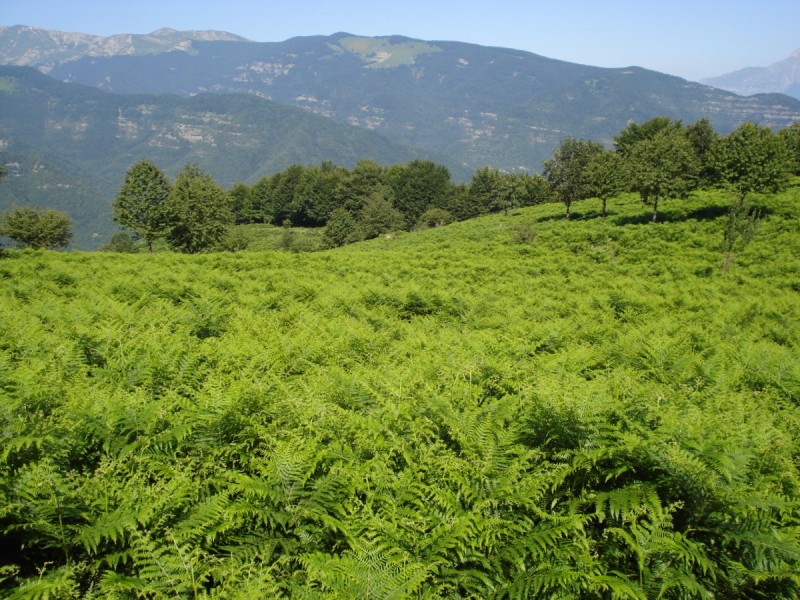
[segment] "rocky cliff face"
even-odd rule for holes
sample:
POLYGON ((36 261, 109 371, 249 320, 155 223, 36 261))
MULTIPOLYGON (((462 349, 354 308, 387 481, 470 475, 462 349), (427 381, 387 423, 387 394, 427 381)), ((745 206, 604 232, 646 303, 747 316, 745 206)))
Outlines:
POLYGON ((9 65, 28 66, 36 66, 45 73, 55 64, 72 61, 86 56, 103 57, 125 55, 140 55, 155 54, 177 50, 188 51, 194 41, 247 41, 243 38, 229 33, 217 31, 182 31, 166 28, 145 35, 123 34, 106 37, 79 33, 62 32, 25 26, 0 27, 0 63, 9 65))

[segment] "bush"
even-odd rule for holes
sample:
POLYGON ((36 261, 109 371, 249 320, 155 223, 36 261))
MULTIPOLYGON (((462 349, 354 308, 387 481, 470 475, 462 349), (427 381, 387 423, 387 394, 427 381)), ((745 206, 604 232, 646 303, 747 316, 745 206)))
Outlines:
POLYGON ((453 217, 451 213, 446 210, 439 208, 432 208, 422 214, 415 228, 418 229, 424 229, 443 226, 453 222, 453 217))
POLYGON ((100 251, 124 253, 136 253, 138 250, 131 236, 125 233, 117 233, 112 236, 111 240, 108 244, 104 245, 99 248, 100 251))
POLYGON ((363 235, 357 222, 350 212, 343 208, 337 208, 332 213, 324 230, 323 236, 325 245, 330 248, 342 246, 354 242, 363 240, 363 235))
POLYGON ((532 242, 536 239, 537 233, 531 221, 526 221, 515 226, 512 230, 512 237, 513 241, 519 244, 527 244, 532 242))
POLYGON ((0 234, 9 238, 20 248, 46 249, 57 249, 67 246, 72 237, 72 222, 68 215, 60 211, 49 209, 42 209, 26 207, 20 207, 4 214, 0 223, 0 234))

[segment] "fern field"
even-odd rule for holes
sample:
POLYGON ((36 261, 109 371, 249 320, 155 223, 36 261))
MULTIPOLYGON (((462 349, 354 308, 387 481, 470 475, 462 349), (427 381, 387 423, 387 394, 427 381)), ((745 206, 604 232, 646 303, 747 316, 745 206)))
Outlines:
POLYGON ((762 201, 765 216, 756 236, 727 274, 721 270, 726 197, 712 192, 666 206, 662 223, 652 224, 637 198, 623 198, 603 220, 594 200, 575 204, 573 221, 563 220, 561 205, 547 205, 318 253, 259 252, 205 255, 7 252, 0 257, 0 595, 11 598, 499 598, 798 598, 800 587, 800 187, 762 201))

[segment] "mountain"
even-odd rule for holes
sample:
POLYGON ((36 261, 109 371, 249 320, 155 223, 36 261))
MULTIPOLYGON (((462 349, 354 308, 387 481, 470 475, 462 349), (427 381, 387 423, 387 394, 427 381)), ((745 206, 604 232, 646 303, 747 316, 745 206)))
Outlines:
POLYGON ((90 247, 107 240, 113 228, 110 219, 110 204, 121 184, 126 170, 134 163, 148 157, 172 176, 187 162, 198 163, 225 187, 244 180, 249 182, 297 163, 315 164, 327 160, 349 168, 365 156, 383 164, 405 163, 422 153, 391 142, 380 135, 251 95, 199 95, 185 98, 175 95, 120 95, 77 84, 60 82, 28 67, 0 66, 0 164, 5 164, 8 174, 0 189, 0 210, 19 203, 64 209, 76 220, 77 246, 90 247))
POLYGON ((243 38, 226 32, 214 31, 178 31, 167 27, 145 35, 123 34, 107 37, 76 33, 63 32, 18 25, 10 27, 0 26, 0 56, 2 63, 25 66, 35 65, 45 72, 53 65, 89 56, 147 55, 179 50, 190 51, 192 42, 197 41, 247 41, 243 38))
POLYGON ((754 94, 779 92, 800 99, 800 48, 789 57, 766 67, 751 67, 716 77, 704 79, 702 83, 747 96, 754 94))
MULTIPOLYGON (((573 64, 522 51, 454 42, 429 42, 400 37, 370 38, 341 33, 330 36, 300 37, 274 43, 235 41, 194 41, 178 50, 142 55, 86 56, 46 67, 53 78, 85 84, 120 93, 173 93, 187 96, 199 93, 245 93, 258 95, 381 133, 392 140, 450 158, 448 165, 458 164, 471 171, 486 164, 508 170, 538 171, 555 146, 567 135, 611 144, 614 136, 631 120, 640 122, 658 115, 690 122, 707 116, 718 131, 726 132, 746 120, 781 128, 800 117, 800 101, 779 95, 742 98, 732 93, 637 67, 610 69, 573 64)), ((11 53, 0 59, 12 63, 11 53)))

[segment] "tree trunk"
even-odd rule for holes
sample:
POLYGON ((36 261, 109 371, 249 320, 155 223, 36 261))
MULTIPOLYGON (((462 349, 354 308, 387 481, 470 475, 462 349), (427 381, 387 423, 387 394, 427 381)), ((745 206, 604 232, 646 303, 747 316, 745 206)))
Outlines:
POLYGON ((729 249, 726 254, 723 266, 723 272, 726 273, 729 271, 733 264, 735 257, 735 255, 733 251, 729 249))
POLYGON ((654 202, 653 207, 652 222, 657 222, 657 216, 658 200, 657 198, 654 202))

